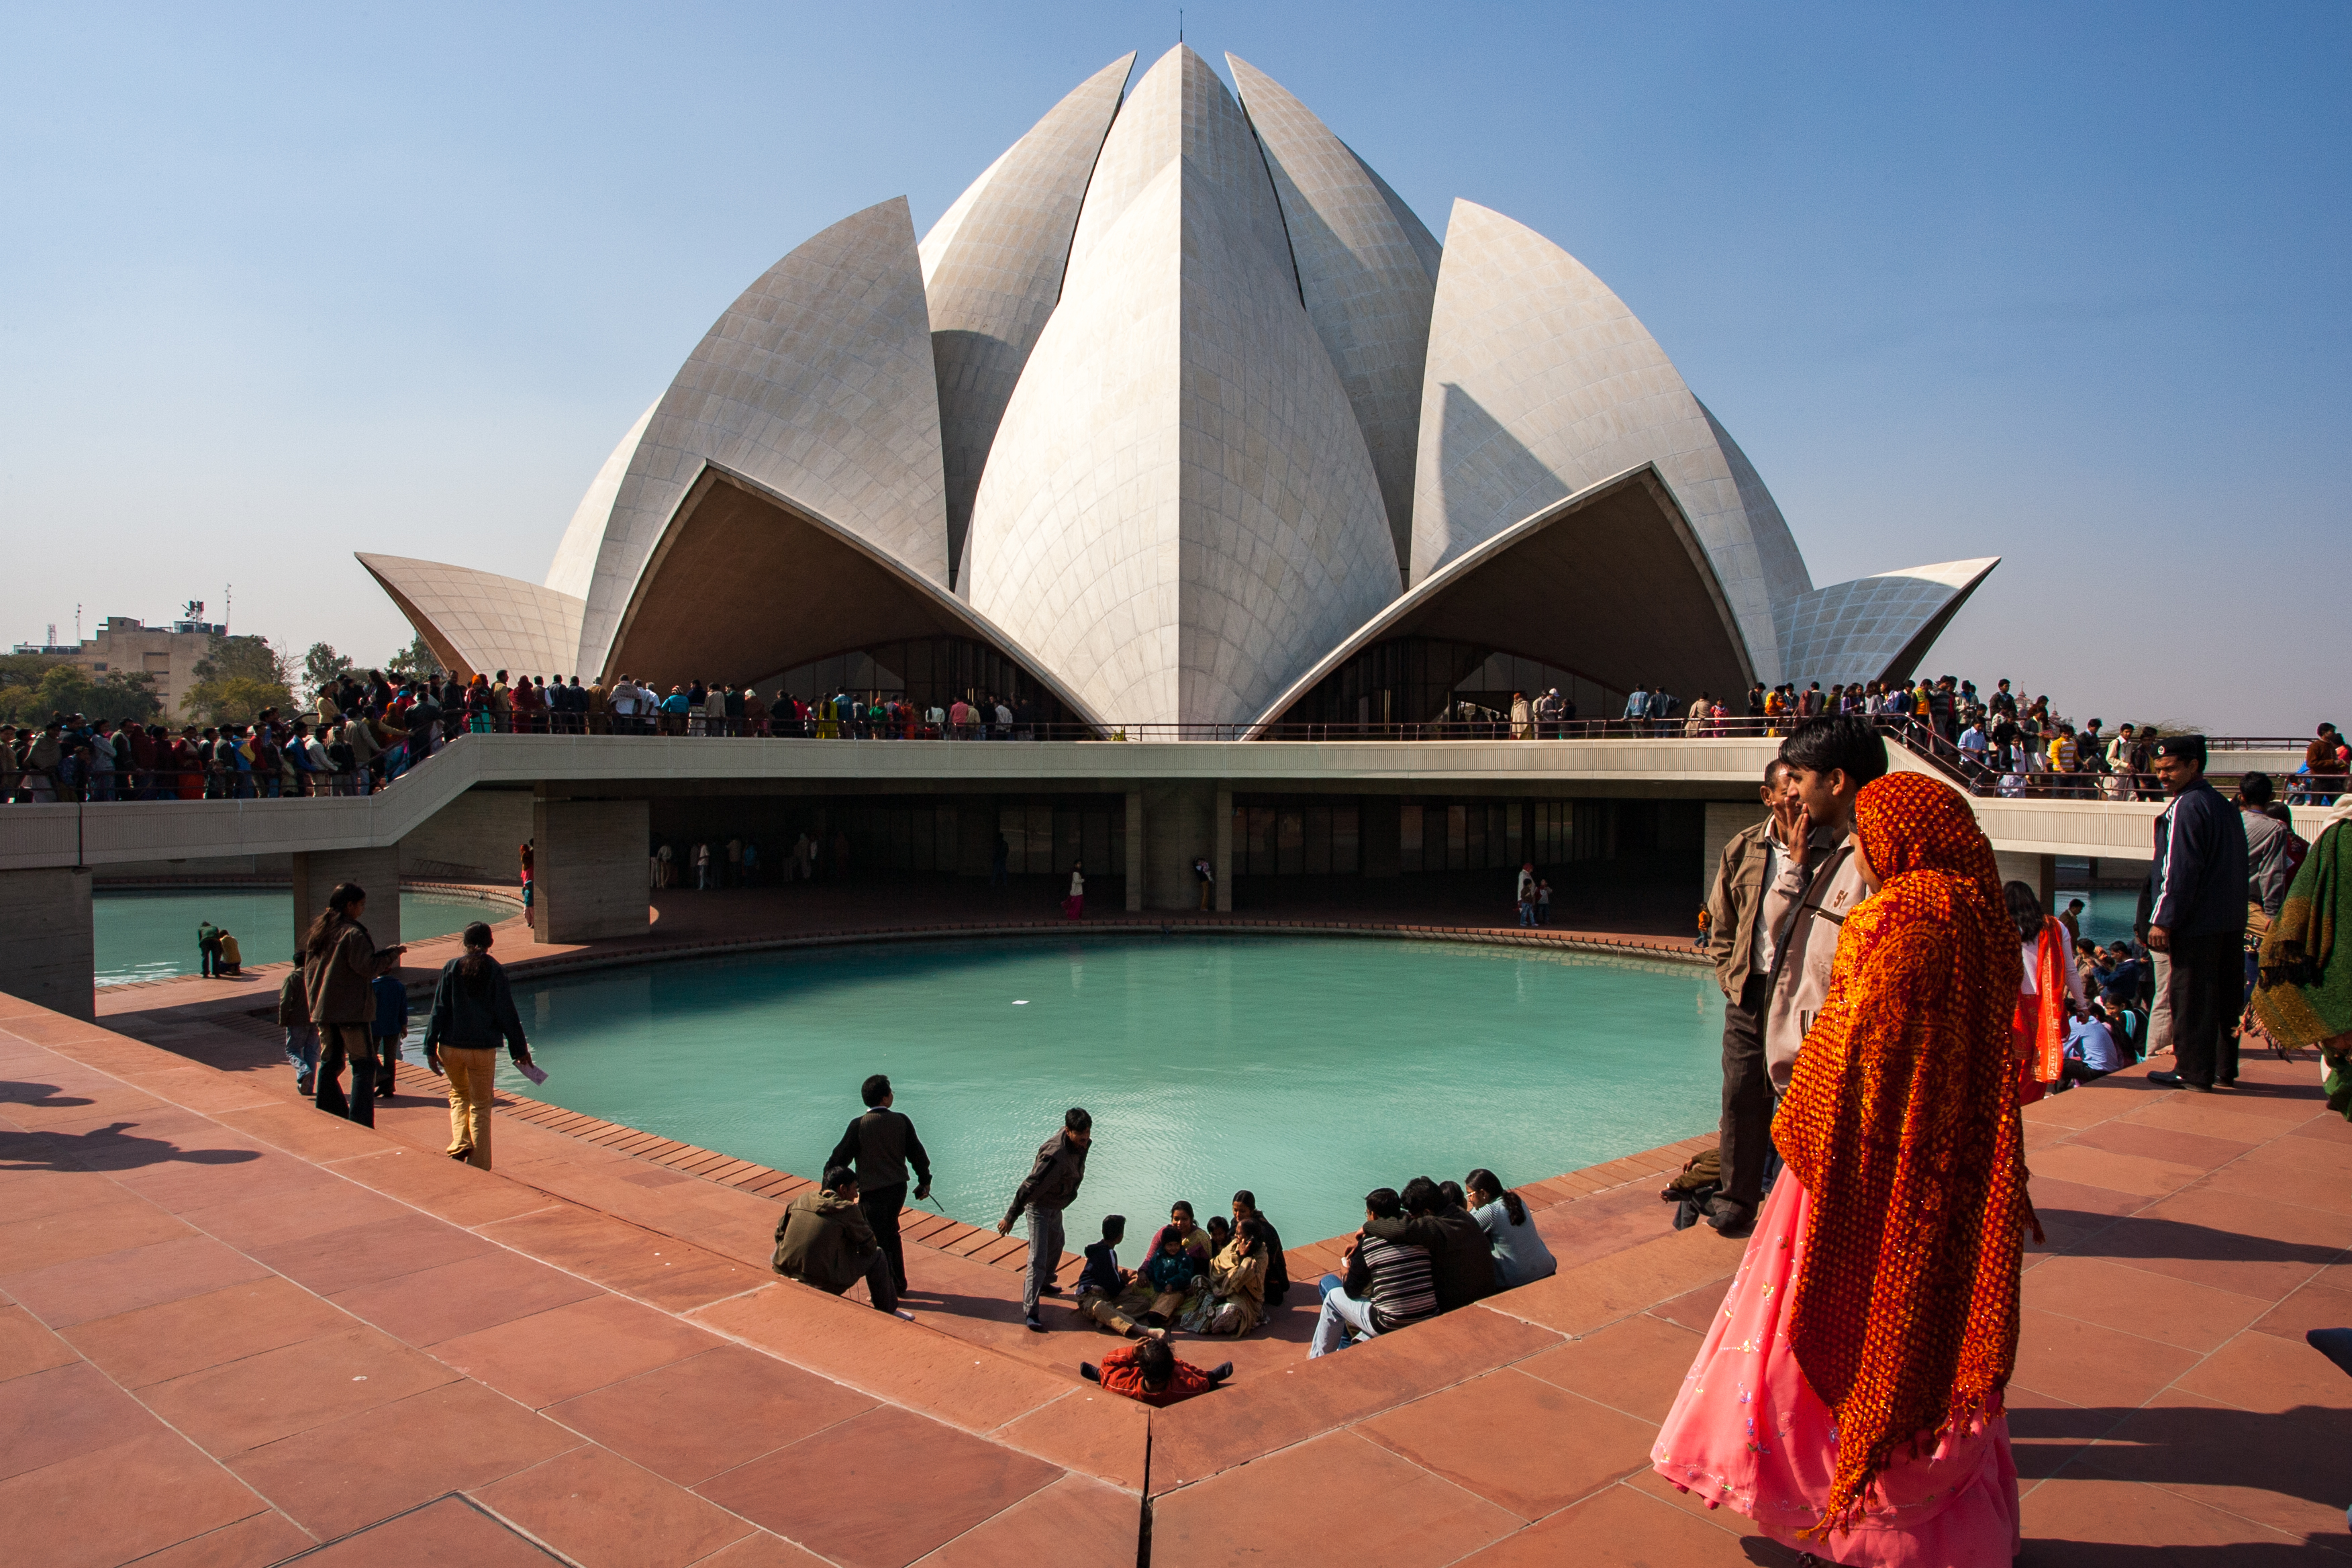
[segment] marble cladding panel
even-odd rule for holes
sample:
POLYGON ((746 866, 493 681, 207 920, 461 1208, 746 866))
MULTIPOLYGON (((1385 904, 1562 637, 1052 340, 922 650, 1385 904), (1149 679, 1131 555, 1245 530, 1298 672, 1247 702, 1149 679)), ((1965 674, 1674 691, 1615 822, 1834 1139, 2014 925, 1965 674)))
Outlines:
POLYGON ((1405 225, 1427 234, 1387 186, 1301 102, 1262 72, 1229 53, 1227 60, 1265 152, 1286 222, 1307 312, 1347 392, 1378 478, 1400 567, 1409 559, 1413 485, 1425 357, 1436 275, 1405 225))
POLYGON ((1655 462, 1709 556, 1761 678, 1777 671, 1774 603, 1810 590, 1801 557, 1769 494, 1686 386, 1659 345, 1612 290, 1560 247, 1516 222, 1470 202, 1455 203, 1433 310, 1416 470, 1410 577, 1412 582, 1550 502, 1643 461, 1655 462))
POLYGON ((579 503, 550 565, 543 584, 550 589, 584 602, 593 580, 598 553, 614 502, 632 459, 658 406, 658 400, 644 411, 608 456, 579 503))
POLYGON ((1130 53, 1080 84, 975 182, 922 243, 923 269, 932 331, 942 438, 950 564, 959 572, 971 510, 989 450, 1023 368, 1058 299, 1073 233, 1089 180, 1134 58, 1130 53))
POLYGON ((1066 296, 1129 205, 1169 163, 1183 160, 1212 183, 1233 193, 1247 212, 1250 233, 1269 261, 1298 286, 1281 214, 1258 142, 1235 100, 1205 60, 1181 43, 1154 63, 1122 106, 1096 164, 1071 246, 1066 296))
POLYGON ((1785 680, 1832 683, 1879 679, 1888 675, 1891 665, 1925 626, 1966 598, 1993 568, 1999 558, 1984 558, 1917 567, 1825 586, 1780 605, 1779 632, 1785 680))
POLYGON ((920 264, 906 202, 898 197, 854 215, 803 243, 755 282, 711 328, 664 396, 618 489, 583 616, 580 663, 600 671, 637 583, 688 488, 707 460, 740 471, 891 554, 912 570, 944 585, 949 578, 938 395, 920 264))
POLYGON ((360 554, 359 561, 382 584, 445 659, 453 651, 467 673, 506 670, 553 678, 580 672, 574 665, 583 605, 581 600, 538 584, 460 566, 387 555, 360 554))
POLYGON ((1124 722, 1173 719, 1177 709, 1177 563, 1181 321, 1180 167, 1170 163, 1153 187, 1098 244, 1102 263, 1084 284, 1075 278, 1041 336, 1003 420, 975 500, 968 582, 971 603, 1058 674, 1098 713, 1124 722))

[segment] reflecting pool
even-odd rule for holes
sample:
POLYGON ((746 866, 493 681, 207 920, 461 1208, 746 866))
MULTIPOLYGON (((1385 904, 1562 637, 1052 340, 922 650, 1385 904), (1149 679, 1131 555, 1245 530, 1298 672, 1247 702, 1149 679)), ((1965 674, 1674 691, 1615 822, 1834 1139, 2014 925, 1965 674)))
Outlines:
POLYGON ((1354 1227, 1365 1191, 1424 1173, 1443 1181, 1483 1164, 1511 1183, 1540 1179, 1706 1131, 1717 1120, 1722 1001, 1710 969, 1672 963, 1456 942, 1182 936, 876 945, 647 965, 518 985, 518 1000, 547 1083, 534 1091, 502 1064, 513 1088, 567 1108, 814 1177, 853 1115, 866 1074, 887 1072, 933 1159, 937 1199, 960 1220, 992 1224, 1066 1106, 1087 1107, 1097 1130, 1084 1192, 1067 1218, 1071 1248, 1092 1237, 1104 1212, 1126 1213, 1133 1250, 1173 1198, 1191 1198, 1204 1219, 1246 1186, 1293 1245, 1354 1227))
MULTIPOLYGON (((235 934, 247 966, 286 962, 295 952, 292 894, 288 888, 234 887, 213 889, 95 890, 92 899, 96 984, 100 986, 198 973, 196 926, 207 920, 235 934)), ((509 907, 432 893, 404 892, 400 895, 403 941, 414 942, 457 932, 477 919, 497 923, 511 914, 509 907)))

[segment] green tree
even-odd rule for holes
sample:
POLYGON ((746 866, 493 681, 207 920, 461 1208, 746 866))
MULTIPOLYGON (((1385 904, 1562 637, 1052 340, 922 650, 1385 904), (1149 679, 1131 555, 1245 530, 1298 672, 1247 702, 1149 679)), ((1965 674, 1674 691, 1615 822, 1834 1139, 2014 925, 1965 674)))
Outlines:
POLYGON ((0 722, 40 724, 56 713, 80 713, 93 720, 150 721, 161 712, 161 704, 153 691, 153 677, 139 672, 111 671, 94 678, 71 662, 25 656, 0 658, 0 722))
POLYGON ((312 692, 333 682, 354 667, 351 658, 339 653, 332 646, 323 642, 312 644, 304 657, 304 690, 312 692))
POLYGON ((384 665, 386 674, 394 679, 439 678, 446 673, 421 634, 415 637, 410 645, 393 655, 384 665))
POLYGON ((215 637, 206 657, 194 666, 195 682, 184 698, 184 707, 215 724, 250 722, 264 707, 291 708, 291 671, 286 660, 260 636, 215 637))

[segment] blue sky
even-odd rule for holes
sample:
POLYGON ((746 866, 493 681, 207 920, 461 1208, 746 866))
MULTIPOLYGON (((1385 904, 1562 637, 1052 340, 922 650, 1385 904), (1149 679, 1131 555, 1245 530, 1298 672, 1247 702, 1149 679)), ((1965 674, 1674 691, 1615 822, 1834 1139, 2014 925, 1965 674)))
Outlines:
MULTIPOLYGON (((1549 235, 1597 271, 1644 321, 1772 486, 1818 581, 1986 552, 2006 559, 1930 658, 1932 671, 2017 679, 2074 717, 2192 719, 2228 732, 2302 732, 2315 717, 2352 720, 2334 651, 2347 556, 2346 447, 2349 11, 2341 6, 1317 5, 1188 5, 1187 38, 1218 66, 1230 48, 1286 84, 1387 176, 1441 237, 1454 196, 1483 202, 1549 235)), ((160 619, 234 583, 236 628, 383 658, 407 631, 349 554, 355 548, 460 561, 536 581, 596 465, 735 293, 786 250, 848 212, 903 193, 920 228, 1072 84, 1131 47, 1148 63, 1174 41, 1175 7, 1157 5, 142 7, 14 3, 0 11, 0 358, 1 640, 118 613, 160 619)))

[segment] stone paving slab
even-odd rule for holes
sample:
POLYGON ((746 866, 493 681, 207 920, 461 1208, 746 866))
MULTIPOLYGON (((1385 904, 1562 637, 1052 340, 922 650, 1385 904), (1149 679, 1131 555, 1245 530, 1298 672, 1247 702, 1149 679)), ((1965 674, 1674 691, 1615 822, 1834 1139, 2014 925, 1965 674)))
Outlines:
MULTIPOLYGON (((113 1562, 167 1547, 192 1562, 272 1562, 323 1541, 335 1559, 719 1563, 1125 1562, 1142 1528, 1170 1561, 1782 1563, 1790 1556, 1648 1472, 1645 1451, 1740 1250, 1703 1227, 1671 1233, 1655 1186, 1703 1139, 1522 1188, 1564 1264, 1557 1278, 1309 1364, 1299 1310, 1233 1349, 1234 1385, 1162 1413, 1108 1398, 1069 1374, 1104 1340, 1055 1307, 1045 1336, 1019 1330, 1015 1251, 985 1262, 993 1232, 909 1215, 912 1327, 767 1275, 768 1230, 799 1179, 650 1141, 545 1108, 501 1107, 499 1174, 446 1164, 434 1153, 446 1119, 408 1079, 374 1132, 333 1122, 289 1099, 287 1070, 234 1016, 125 1016, 160 1043, 67 1027, 0 1001, 0 1505, 47 1562, 113 1562), (186 1496, 186 1507, 116 1506, 127 1475, 186 1496), (498 1434, 487 1457, 450 1452, 453 1428, 498 1434)), ((2342 1437, 2352 1436, 2352 1385, 2300 1341, 2305 1328, 2352 1323, 2352 1127, 2324 1111, 2313 1064, 2258 1058, 2234 1094, 2164 1093, 2134 1068, 2025 1112, 2045 1242, 2031 1248, 2012 1412, 2032 1563, 2259 1563, 2350 1555, 2342 1437)), ((1317 1241, 1290 1250, 1295 1279, 1332 1255, 1317 1241)))

